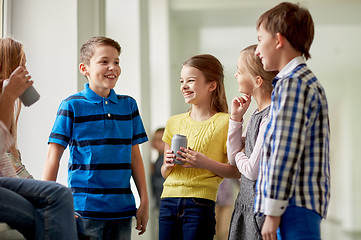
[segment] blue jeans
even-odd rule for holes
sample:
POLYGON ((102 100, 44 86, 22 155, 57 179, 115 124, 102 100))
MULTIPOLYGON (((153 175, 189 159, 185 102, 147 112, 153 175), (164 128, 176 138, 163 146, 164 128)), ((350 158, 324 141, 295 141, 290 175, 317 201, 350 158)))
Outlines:
POLYGON ((196 198, 163 198, 160 205, 159 228, 159 240, 178 240, 213 239, 215 232, 215 202, 211 200, 196 198))
POLYGON ((281 218, 280 229, 282 240, 321 240, 321 229, 320 231, 321 216, 314 211, 310 210, 306 208, 300 207, 293 205, 287 207, 285 212, 281 218))
POLYGON ((77 235, 74 213, 73 200, 71 192, 68 188, 58 183, 41 181, 31 179, 9 178, 0 178, 0 221, 5 222, 11 227, 22 233, 26 239, 35 239, 39 240, 46 239, 56 239, 77 240, 77 235))
POLYGON ((83 218, 85 230, 86 235, 90 237, 90 239, 103 240, 130 240, 131 238, 132 218, 128 218, 113 220, 103 220, 83 218))

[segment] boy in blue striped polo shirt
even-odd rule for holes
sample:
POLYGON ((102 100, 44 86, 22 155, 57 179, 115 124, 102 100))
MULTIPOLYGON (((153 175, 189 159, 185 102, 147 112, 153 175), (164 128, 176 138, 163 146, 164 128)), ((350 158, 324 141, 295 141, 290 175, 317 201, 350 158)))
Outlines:
POLYGON ((312 18, 308 10, 296 4, 283 2, 261 15, 257 22, 258 44, 256 53, 260 58, 266 71, 280 71, 273 82, 274 88, 269 116, 270 120, 266 130, 263 151, 263 158, 260 164, 255 203, 255 211, 267 215, 262 230, 263 239, 276 239, 276 231, 279 226, 282 240, 313 239, 321 239, 320 228, 321 219, 326 217, 330 194, 329 138, 330 134, 327 102, 324 90, 320 83, 304 61, 311 57, 309 51, 314 35, 314 26, 312 18))
POLYGON ((116 41, 105 37, 93 37, 83 44, 80 51, 80 61, 79 70, 88 80, 84 90, 63 100, 59 107, 54 125, 50 135, 48 153, 43 176, 44 180, 56 180, 60 160, 65 148, 69 145, 70 155, 68 167, 68 184, 73 194, 75 211, 83 217, 86 233, 97 239, 130 239, 132 218, 136 215, 137 227, 141 234, 145 232, 149 215, 148 196, 146 186, 144 166, 138 145, 148 140, 138 109, 136 101, 132 97, 123 95, 117 95, 113 89, 121 72, 119 64, 120 46, 116 41), (140 207, 136 209, 134 197, 131 190, 130 183, 131 176, 133 177, 140 196, 140 207))

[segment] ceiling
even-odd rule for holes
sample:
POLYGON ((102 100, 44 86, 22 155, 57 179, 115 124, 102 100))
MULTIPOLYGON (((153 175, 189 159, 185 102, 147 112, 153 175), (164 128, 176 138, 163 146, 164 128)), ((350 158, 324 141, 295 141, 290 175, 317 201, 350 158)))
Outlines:
MULTIPOLYGON (((282 1, 271 0, 169 0, 170 16, 175 23, 185 26, 197 26, 201 27, 214 26, 234 26, 247 25, 254 26, 259 15, 282 1)), ((310 11, 314 19, 315 24, 361 24, 361 0, 307 0, 300 3, 307 7, 310 11)))

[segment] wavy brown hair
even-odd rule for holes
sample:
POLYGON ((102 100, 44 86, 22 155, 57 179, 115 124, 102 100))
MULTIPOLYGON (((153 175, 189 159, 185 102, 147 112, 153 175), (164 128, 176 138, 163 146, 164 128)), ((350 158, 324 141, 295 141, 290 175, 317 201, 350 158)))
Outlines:
POLYGON ((190 66, 200 70, 203 74, 207 83, 212 82, 216 82, 216 89, 212 93, 211 104, 211 108, 219 112, 223 112, 228 113, 228 106, 226 97, 225 93, 224 82, 224 78, 223 67, 219 60, 215 57, 209 54, 203 54, 201 55, 196 55, 186 60, 183 64, 183 66, 190 66))
MULTIPOLYGON (((0 38, 0 93, 2 93, 3 80, 8 79, 12 72, 19 66, 25 66, 25 54, 23 48, 23 44, 11 38, 0 38)), ((13 120, 10 127, 10 132, 15 139, 15 145, 11 146, 10 151, 15 157, 19 156, 18 152, 16 148, 17 130, 17 124, 21 108, 21 103, 19 99, 17 99, 15 105, 13 120)))

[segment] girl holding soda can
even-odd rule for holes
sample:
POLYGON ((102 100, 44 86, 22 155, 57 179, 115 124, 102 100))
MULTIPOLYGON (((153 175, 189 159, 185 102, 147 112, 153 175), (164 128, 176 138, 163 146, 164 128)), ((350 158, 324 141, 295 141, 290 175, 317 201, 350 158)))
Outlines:
POLYGON ((194 56, 185 61, 181 70, 180 89, 186 103, 191 104, 191 108, 189 112, 176 115, 168 119, 163 137, 165 144, 164 162, 161 171, 165 179, 161 200, 159 222, 159 239, 163 240, 170 239, 213 239, 215 232, 215 203, 218 187, 224 177, 231 178, 239 178, 240 174, 237 168, 228 164, 227 157, 227 149, 226 145, 229 117, 224 85, 223 67, 217 58, 211 55, 206 54, 194 56), (183 144, 186 136, 187 148, 171 143, 174 135, 173 141, 180 138, 183 144))

